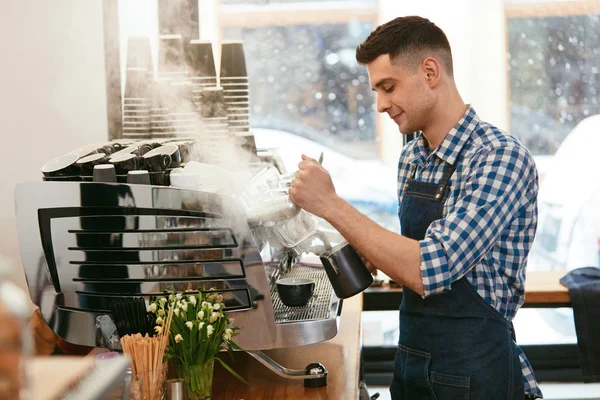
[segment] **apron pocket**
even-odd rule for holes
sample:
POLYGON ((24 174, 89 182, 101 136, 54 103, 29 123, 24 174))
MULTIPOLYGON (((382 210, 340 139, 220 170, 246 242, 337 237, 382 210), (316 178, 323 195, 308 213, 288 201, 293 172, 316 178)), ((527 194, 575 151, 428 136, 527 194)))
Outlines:
POLYGON ((431 372, 431 384, 436 397, 439 399, 450 400, 469 400, 470 379, 469 377, 465 377, 443 374, 435 372, 431 372))
POLYGON ((403 384, 404 397, 398 398, 415 399, 436 399, 429 380, 429 366, 431 357, 429 353, 409 348, 403 345, 399 345, 399 359, 396 366, 396 375, 395 379, 400 378, 403 384))

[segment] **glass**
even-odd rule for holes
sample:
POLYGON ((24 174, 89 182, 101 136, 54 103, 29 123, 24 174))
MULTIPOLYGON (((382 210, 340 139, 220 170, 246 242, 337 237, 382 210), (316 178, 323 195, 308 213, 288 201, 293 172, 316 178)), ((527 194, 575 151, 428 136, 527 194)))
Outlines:
POLYGON ((551 17, 517 17, 509 18, 507 27, 508 33, 511 131, 536 155, 554 154, 569 132, 585 117, 600 113, 600 105, 598 98, 600 91, 600 14, 551 17))
POLYGON ((131 400, 162 400, 165 389, 165 384, 167 368, 166 362, 159 371, 150 371, 143 373, 136 374, 131 382, 130 391, 130 396, 131 400))
POLYGON ((184 379, 184 384, 185 398, 189 400, 210 400, 212 393, 212 389, 214 365, 214 358, 205 363, 197 365, 175 364, 176 372, 178 377, 184 379))
POLYGON ((374 99, 368 80, 366 68, 359 66, 355 59, 355 49, 374 28, 373 22, 351 21, 345 24, 300 25, 260 27, 256 28, 225 28, 224 40, 243 40, 249 78, 251 126, 283 130, 327 145, 355 158, 372 159, 377 157, 374 99))

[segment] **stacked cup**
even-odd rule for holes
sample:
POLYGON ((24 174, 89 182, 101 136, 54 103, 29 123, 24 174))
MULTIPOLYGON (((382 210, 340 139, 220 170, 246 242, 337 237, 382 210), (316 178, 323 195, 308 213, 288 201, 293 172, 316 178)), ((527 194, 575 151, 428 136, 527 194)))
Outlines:
POLYGON ((200 115, 200 136, 202 148, 202 158, 205 163, 215 163, 220 161, 224 149, 230 144, 230 131, 228 125, 227 111, 224 100, 224 91, 222 87, 205 87, 200 93, 199 97, 198 108, 200 115))
POLYGON ((236 41, 222 42, 221 66, 220 68, 221 84, 224 89, 224 98, 227 109, 229 127, 235 142, 240 146, 255 154, 256 154, 256 147, 254 141, 254 136, 250 133, 249 118, 249 93, 248 76, 242 42, 236 41))
POLYGON ((195 135, 198 130, 198 118, 195 107, 192 102, 192 84, 188 81, 161 81, 156 84, 160 88, 155 95, 156 105, 153 109, 152 120, 152 125, 153 139, 160 139, 195 135))
POLYGON ((148 37, 129 37, 128 42, 125 91, 124 95, 123 110, 123 137, 130 139, 142 139, 150 137, 150 86, 152 71, 152 62, 148 37))
POLYGON ((180 95, 192 88, 186 87, 188 76, 181 35, 159 35, 159 50, 158 75, 153 85, 153 95, 150 116, 150 122, 152 138, 171 138, 181 134, 188 134, 195 131, 196 120, 194 109, 190 106, 191 94, 181 99, 180 95))
MULTIPOLYGON (((197 108, 199 107, 201 101, 200 97, 203 89, 209 87, 217 87, 217 82, 216 71, 213 53, 212 44, 210 41, 193 40, 189 42, 188 51, 188 59, 190 70, 190 80, 192 84, 192 98, 197 108)), ((199 115, 200 110, 198 109, 199 115)))
POLYGON ((173 81, 182 81, 187 80, 188 75, 183 46, 183 41, 181 35, 175 34, 169 35, 159 35, 159 49, 158 72, 158 78, 173 81))
POLYGON ((222 42, 221 64, 220 71, 220 81, 224 91, 224 100, 228 111, 229 123, 232 133, 244 133, 249 131, 249 95, 248 76, 242 42, 236 41, 222 42))

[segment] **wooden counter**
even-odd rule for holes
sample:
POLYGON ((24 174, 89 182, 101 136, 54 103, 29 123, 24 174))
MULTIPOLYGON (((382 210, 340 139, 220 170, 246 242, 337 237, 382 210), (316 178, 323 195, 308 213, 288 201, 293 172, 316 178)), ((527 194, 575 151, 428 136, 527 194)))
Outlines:
MULTIPOLYGON (((532 271, 527 273, 526 289, 524 307, 539 308, 570 307, 571 304, 568 289, 558 281, 569 271, 563 270, 554 270, 552 271, 532 271)), ((402 288, 385 284, 380 287, 374 287, 367 289, 364 293, 364 311, 397 310, 401 301, 402 295, 402 288)))
POLYGON ((539 305, 544 306, 551 304, 559 304, 566 305, 570 304, 569 290, 558 281, 569 272, 565 270, 555 270, 553 271, 532 271, 527 274, 525 303, 531 306, 539 305))
POLYGON ((270 350, 265 353, 286 368, 303 369, 312 362, 320 362, 328 371, 328 386, 321 388, 304 388, 302 380, 281 378, 244 352, 236 352, 234 364, 227 355, 223 355, 223 360, 248 381, 249 385, 240 382, 216 363, 212 400, 304 400, 353 400, 358 398, 361 328, 362 296, 355 296, 344 301, 338 334, 331 340, 301 347, 270 350))

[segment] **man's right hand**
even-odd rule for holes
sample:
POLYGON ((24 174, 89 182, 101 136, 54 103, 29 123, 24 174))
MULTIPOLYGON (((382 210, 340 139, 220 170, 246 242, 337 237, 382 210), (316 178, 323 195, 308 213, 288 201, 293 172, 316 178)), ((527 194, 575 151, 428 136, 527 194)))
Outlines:
POLYGON ((375 273, 377 269, 372 263, 359 253, 358 253, 362 261, 370 273, 374 274, 375 273))

